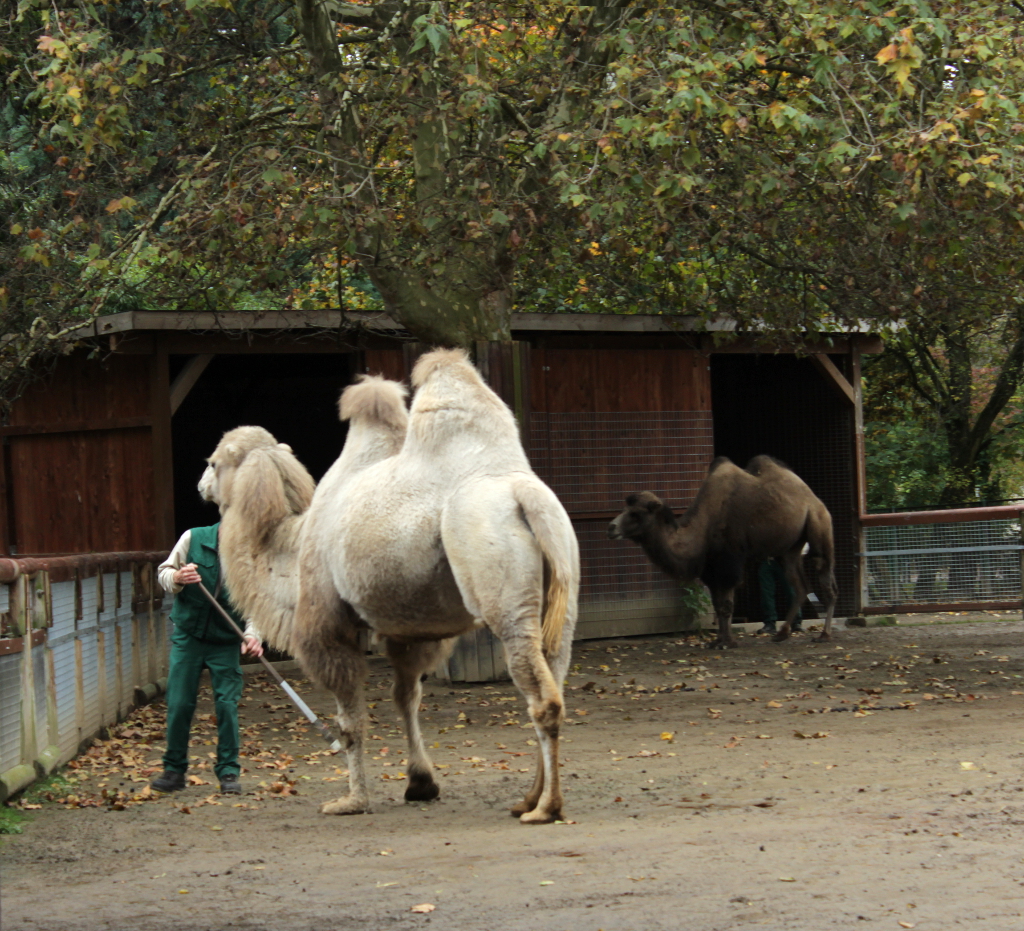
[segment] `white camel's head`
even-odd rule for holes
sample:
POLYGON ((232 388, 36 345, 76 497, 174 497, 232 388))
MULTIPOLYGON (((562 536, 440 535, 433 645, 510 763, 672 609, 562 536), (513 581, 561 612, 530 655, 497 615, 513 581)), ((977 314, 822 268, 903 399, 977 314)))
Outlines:
POLYGON ((262 512, 271 504, 277 505, 270 510, 285 513, 300 513, 307 508, 316 484, 286 443, 279 443, 269 431, 257 426, 242 426, 226 432, 211 456, 198 485, 202 499, 216 503, 223 513, 237 501, 251 507, 259 503, 262 512))

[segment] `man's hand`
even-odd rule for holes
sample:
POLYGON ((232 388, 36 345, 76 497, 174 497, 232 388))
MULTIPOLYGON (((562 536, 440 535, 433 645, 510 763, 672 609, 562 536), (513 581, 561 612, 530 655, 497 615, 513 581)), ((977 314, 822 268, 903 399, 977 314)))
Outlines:
POLYGON ((194 563, 189 563, 176 570, 173 576, 173 580, 175 584, 182 585, 201 582, 201 578, 194 563))
POLYGON ((262 643, 256 637, 247 636, 242 639, 241 649, 242 655, 252 655, 256 657, 261 657, 264 652, 262 643))

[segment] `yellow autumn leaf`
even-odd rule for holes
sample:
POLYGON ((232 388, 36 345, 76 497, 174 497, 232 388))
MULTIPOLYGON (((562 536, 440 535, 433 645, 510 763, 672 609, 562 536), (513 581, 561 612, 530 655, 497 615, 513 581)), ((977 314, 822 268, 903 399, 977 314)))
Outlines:
POLYGON ((890 44, 880 50, 876 55, 876 60, 880 64, 884 64, 896 58, 898 54, 898 47, 894 44, 890 44))

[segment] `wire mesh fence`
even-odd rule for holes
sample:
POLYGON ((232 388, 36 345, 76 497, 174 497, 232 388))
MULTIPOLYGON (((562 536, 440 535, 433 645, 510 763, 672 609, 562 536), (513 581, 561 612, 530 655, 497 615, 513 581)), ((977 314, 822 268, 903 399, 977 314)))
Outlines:
POLYGON ((926 607, 969 605, 1014 606, 1021 603, 1022 592, 1021 561, 1022 545, 1020 513, 1010 513, 993 517, 991 509, 979 509, 975 521, 961 512, 959 520, 943 522, 940 514, 931 511, 928 523, 905 522, 898 525, 864 527, 864 548, 863 601, 865 608, 917 606, 926 607))
POLYGON ((535 470, 553 489, 570 513, 594 511, 618 511, 627 493, 650 489, 676 509, 691 504, 713 457, 713 425, 710 411, 680 411, 676 412, 629 412, 531 413, 531 461, 535 470))

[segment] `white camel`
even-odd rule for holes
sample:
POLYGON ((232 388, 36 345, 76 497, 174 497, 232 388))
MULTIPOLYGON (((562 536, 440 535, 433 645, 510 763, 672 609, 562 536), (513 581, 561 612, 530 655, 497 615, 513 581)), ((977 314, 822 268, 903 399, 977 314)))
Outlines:
MULTIPOLYGON (((345 449, 318 487, 299 529, 299 590, 291 647, 306 671, 335 695, 349 770, 350 794, 321 806, 324 813, 351 814, 369 810, 363 759, 365 661, 358 645, 358 629, 367 625, 382 637, 395 670, 394 698, 405 720, 409 747, 407 800, 435 799, 439 792, 418 725, 422 675, 441 660, 453 638, 478 626, 488 626, 504 643, 512 677, 526 697, 539 742, 538 774, 524 801, 511 809, 525 823, 546 823, 561 817, 562 798, 558 770, 558 735, 563 713, 562 683, 567 670, 577 607, 580 557, 570 520, 555 496, 530 470, 512 413, 486 385, 461 351, 437 351, 420 358, 412 375, 417 392, 408 419, 396 384, 373 378, 347 388, 341 399, 341 416, 351 422, 345 449)), ((228 585, 234 594, 237 585, 229 553, 222 551, 228 585)), ((217 452, 210 459, 216 473, 217 452)))
POLYGON ((211 457, 198 485, 202 497, 217 504, 221 513, 219 549, 227 587, 239 612, 253 623, 253 632, 281 652, 290 652, 294 613, 298 592, 297 556, 299 535, 316 483, 286 444, 280 443, 263 427, 243 426, 226 432, 211 457))

